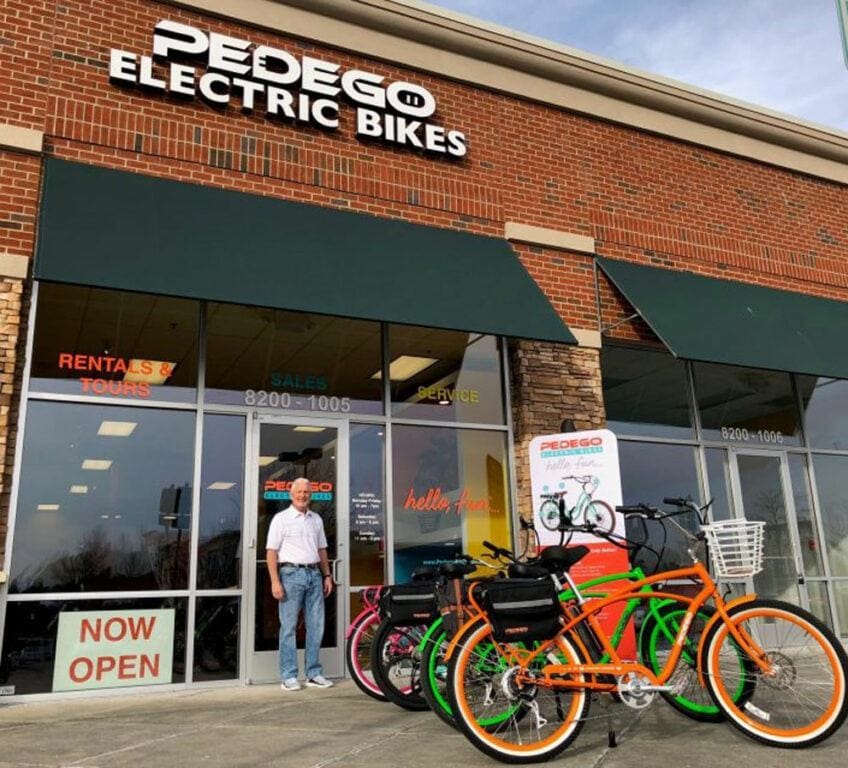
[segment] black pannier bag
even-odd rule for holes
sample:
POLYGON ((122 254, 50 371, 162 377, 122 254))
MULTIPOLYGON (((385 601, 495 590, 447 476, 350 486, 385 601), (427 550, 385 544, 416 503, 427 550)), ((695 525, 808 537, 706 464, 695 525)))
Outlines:
POLYGON ((499 642, 541 641, 552 639, 562 627, 562 613, 555 584, 549 577, 541 579, 510 579, 492 582, 483 588, 482 605, 488 615, 493 631, 494 639, 499 642))
POLYGON ((394 625, 411 625, 430 624, 437 618, 438 614, 434 582, 416 582, 411 584, 388 586, 381 597, 381 612, 384 619, 394 625))

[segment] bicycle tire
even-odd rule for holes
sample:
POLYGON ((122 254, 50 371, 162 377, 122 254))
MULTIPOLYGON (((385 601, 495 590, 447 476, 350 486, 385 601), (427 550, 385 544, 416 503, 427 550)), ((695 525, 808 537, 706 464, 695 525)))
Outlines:
POLYGON ((583 523, 592 525, 607 533, 612 533, 615 527, 616 520, 615 513, 610 505, 603 501, 599 500, 593 500, 586 506, 583 517, 583 523))
MULTIPOLYGON (((707 606, 701 606, 689 628, 681 657, 673 674, 667 683, 679 689, 674 692, 661 691, 661 695, 673 708, 694 720, 704 722, 720 722, 726 719, 724 712, 713 700, 707 688, 701 684, 698 673, 698 663, 697 650, 703 630, 715 611, 707 606)), ((648 612, 639 631, 639 656, 642 663, 656 674, 661 672, 674 646, 675 637, 686 614, 687 606, 681 603, 668 603, 648 612)), ((739 690, 736 699, 743 693, 739 690)))
POLYGON ((550 531, 557 531, 560 523, 559 507, 559 503, 553 499, 548 499, 541 504, 539 511, 539 518, 544 528, 550 531))
POLYGON ((729 655, 739 653, 740 649, 724 621, 717 622, 710 630, 705 640, 705 658, 708 688, 716 704, 724 710, 732 724, 751 738, 762 743, 785 748, 802 748, 818 743, 832 735, 843 723, 848 715, 848 696, 845 691, 848 674, 848 658, 840 642, 820 620, 802 609, 778 600, 758 599, 731 608, 729 619, 736 630, 754 638, 772 666, 772 674, 765 674, 758 667, 754 672, 755 683, 741 702, 734 702, 728 690, 734 688, 734 663, 728 663, 729 655))
MULTIPOLYGON (((515 668, 510 668, 500 650, 500 646, 491 640, 491 628, 486 622, 482 622, 469 632, 450 660, 448 676, 448 689, 451 706, 460 730, 478 750, 502 762, 520 764, 545 761, 561 753, 579 734, 589 710, 590 698, 585 688, 578 688, 567 691, 540 684, 520 686, 509 682, 515 668), (503 718, 498 724, 487 724, 492 715, 503 718), (511 710, 513 714, 503 717, 503 713, 511 710)), ((579 663, 580 657, 568 638, 559 636, 556 651, 561 663, 579 663)), ((581 674, 579 681, 586 680, 581 674)))
POLYGON ((453 712, 448 699, 447 689, 447 664, 444 659, 449 643, 447 632, 443 627, 443 621, 440 616, 430 627, 422 647, 420 665, 421 693, 430 708, 439 719, 450 726, 456 728, 453 712))
POLYGON ((360 614, 355 621, 347 638, 345 658, 349 673, 354 682, 363 693, 379 701, 387 701, 387 697, 375 680, 371 663, 371 650, 376 632, 381 620, 375 610, 360 614))
POLYGON ((389 701, 402 708, 413 711, 425 711, 430 707, 421 693, 420 674, 420 667, 417 649, 426 630, 426 626, 398 626, 382 621, 377 629, 372 647, 371 663, 375 680, 381 690, 389 701))

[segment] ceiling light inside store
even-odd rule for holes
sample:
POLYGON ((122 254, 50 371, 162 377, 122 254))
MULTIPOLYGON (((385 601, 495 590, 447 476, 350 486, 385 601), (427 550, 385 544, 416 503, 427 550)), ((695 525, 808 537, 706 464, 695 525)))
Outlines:
POLYGON ((278 456, 259 456, 259 466, 264 467, 269 465, 277 461, 278 456))
MULTIPOLYGON (((393 360, 389 366, 390 381, 406 381, 432 365, 438 361, 438 359, 426 357, 422 357, 407 355, 401 355, 393 360)), ((378 371, 370 377, 376 379, 382 379, 382 371, 378 371)))
POLYGON ((93 470, 104 471, 110 469, 113 460, 85 459, 82 464, 82 470, 93 470))
POLYGON ((165 383, 172 375, 176 366, 175 362, 138 359, 131 359, 129 362, 129 368, 124 377, 124 381, 129 382, 146 383, 152 385, 160 385, 165 383))
POLYGON ((99 427, 97 435, 102 436, 126 437, 131 435, 138 423, 134 422, 114 421, 106 421, 104 420, 99 427))
POLYGON ((314 433, 326 431, 326 427, 308 426, 303 425, 301 426, 296 426, 293 431, 314 433))
POLYGON ((57 511, 61 508, 59 504, 40 504, 36 506, 38 511, 57 511))
POLYGON ((69 491, 72 494, 88 494, 88 485, 71 485, 69 491))
POLYGON ((232 488, 235 486, 235 482, 223 482, 219 481, 211 484, 207 487, 207 490, 227 490, 232 488))

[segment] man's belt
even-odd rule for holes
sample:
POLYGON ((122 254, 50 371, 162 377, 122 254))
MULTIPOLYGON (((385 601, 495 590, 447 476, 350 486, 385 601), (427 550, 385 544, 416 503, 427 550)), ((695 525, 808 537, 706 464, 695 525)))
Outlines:
POLYGON ((314 563, 304 564, 288 562, 280 562, 279 565, 281 567, 289 567, 311 569, 315 570, 319 570, 320 564, 319 562, 314 563))

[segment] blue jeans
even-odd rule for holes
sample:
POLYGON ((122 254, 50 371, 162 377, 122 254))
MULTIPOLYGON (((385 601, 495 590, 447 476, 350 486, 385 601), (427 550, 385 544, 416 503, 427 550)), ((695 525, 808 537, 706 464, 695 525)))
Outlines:
POLYGON ((284 565, 280 570, 281 580, 285 595, 279 603, 280 630, 279 635, 279 668, 281 680, 298 677, 298 665, 296 643, 296 634, 297 622, 300 610, 304 611, 306 630, 305 664, 306 678, 310 679, 322 674, 322 668, 319 662, 319 653, 324 630, 324 607, 323 580, 318 569, 295 568, 284 565))

